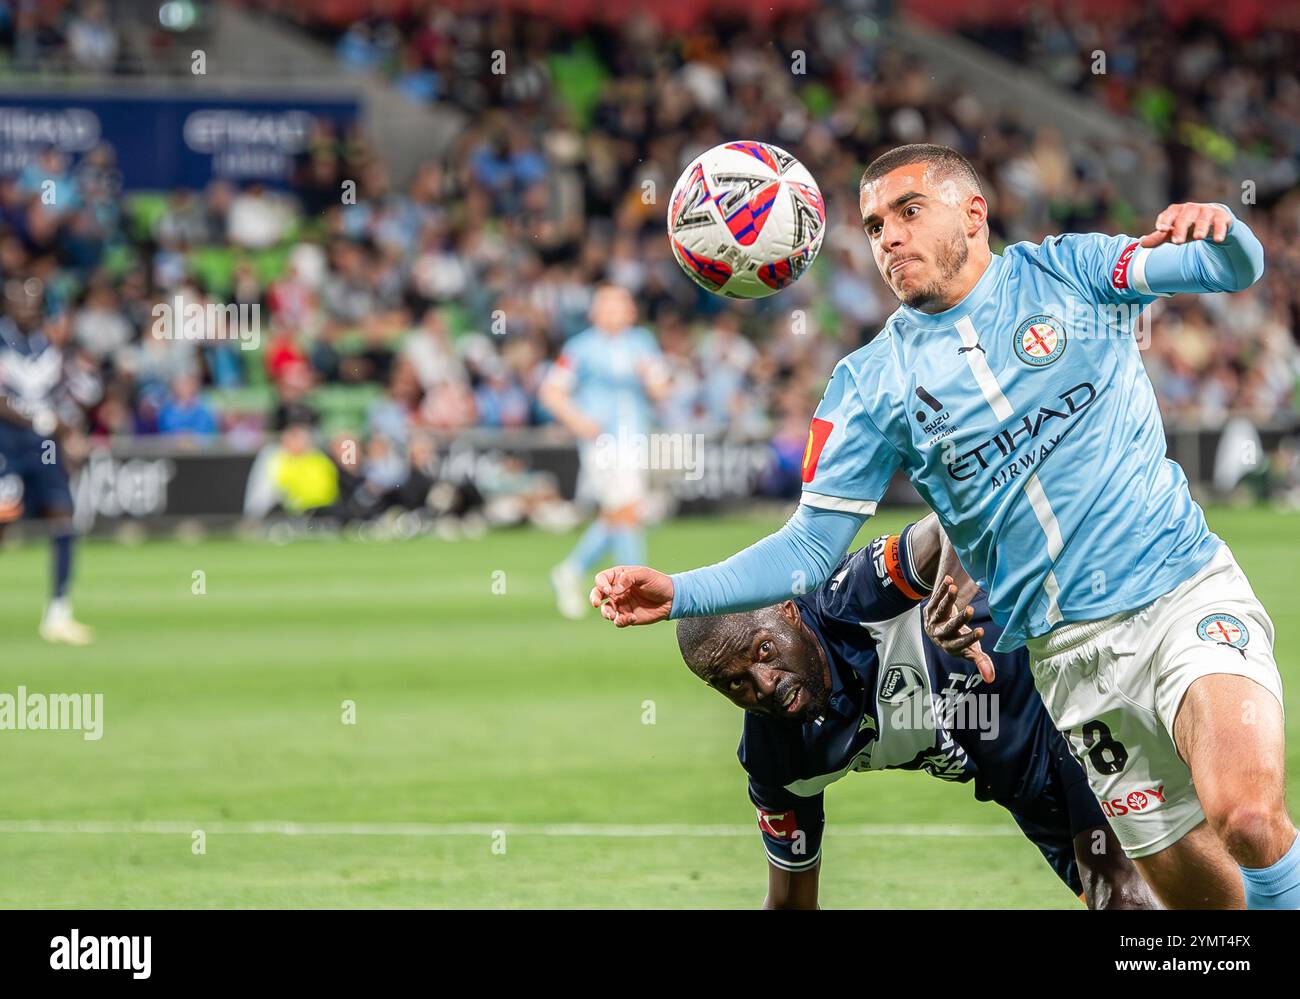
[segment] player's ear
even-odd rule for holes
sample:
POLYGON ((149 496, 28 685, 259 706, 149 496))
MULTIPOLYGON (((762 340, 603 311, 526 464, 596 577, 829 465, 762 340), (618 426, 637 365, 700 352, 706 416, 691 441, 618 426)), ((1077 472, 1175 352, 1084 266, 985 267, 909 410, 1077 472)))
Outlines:
POLYGON ((970 196, 966 208, 967 236, 971 237, 977 234, 986 225, 988 216, 988 205, 986 199, 978 193, 970 196))
POLYGON ((780 612, 786 619, 792 623, 800 621, 800 614, 797 606, 794 601, 788 599, 778 607, 780 612))

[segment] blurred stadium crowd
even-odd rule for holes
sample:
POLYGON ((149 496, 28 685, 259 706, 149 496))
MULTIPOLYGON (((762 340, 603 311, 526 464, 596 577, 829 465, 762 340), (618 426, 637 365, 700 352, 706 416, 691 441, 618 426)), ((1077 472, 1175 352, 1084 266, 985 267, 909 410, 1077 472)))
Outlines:
MULTIPOLYGON (((927 73, 883 48, 878 22, 829 10, 757 25, 727 19, 669 34, 644 17, 613 27, 569 27, 535 17, 454 14, 435 3, 412 3, 400 18, 362 17, 340 28, 285 9, 300 26, 328 39, 345 69, 386 74, 408 99, 460 108, 471 122, 447 157, 428 160, 407 185, 393 184, 382 153, 363 135, 318 131, 288 193, 216 182, 206 189, 119 198, 113 150, 104 146, 72 165, 52 150, 16 178, 0 181, 0 277, 42 282, 47 311, 104 389, 85 417, 92 436, 177 434, 192 440, 283 434, 286 446, 334 459, 335 472, 305 490, 311 507, 345 502, 358 474, 338 457, 344 442, 359 440, 368 488, 394 496, 429 462, 429 435, 549 423, 536 391, 564 339, 582 329, 594 287, 606 280, 631 288, 674 373, 660 416, 664 428, 771 440, 778 469, 796 470, 812 410, 836 359, 872 337, 895 304, 876 274, 856 211, 857 178, 864 164, 895 143, 936 140, 964 151, 980 171, 992 200, 994 246, 1068 230, 1145 232, 1152 222, 1109 181, 1095 152, 1072 150, 1059 133, 991 112, 970 96, 936 87, 927 73), (804 280, 770 300, 736 304, 707 295, 678 273, 663 232, 664 206, 681 166, 702 149, 736 136, 765 138, 796 152, 821 183, 832 224, 819 261, 804 280), (257 304, 261 319, 260 349, 152 337, 156 302, 257 304), (490 72, 494 50, 507 52, 506 73, 490 72), (61 193, 52 205, 39 195, 51 178, 61 193)), ((1246 216, 1264 243, 1270 268, 1262 284, 1238 296, 1186 296, 1161 305, 1146 361, 1170 425, 1217 428, 1232 414, 1269 427, 1295 424, 1300 320, 1300 196, 1292 190, 1300 144, 1296 33, 1229 40, 1194 23, 1153 33, 1139 14, 1115 24, 1078 14, 1030 19, 1013 32, 978 37, 996 50, 1020 47, 1046 76, 1146 122, 1159 133, 1169 199, 1221 200, 1246 216), (1223 168, 1241 152, 1273 166, 1257 179, 1257 203, 1243 208, 1240 182, 1223 168), (1107 51, 1108 74, 1089 76, 1080 52, 1107 51)), ((0 3, 0 35, 13 63, 111 69, 117 47, 102 3, 57 6, 0 3)), ((793 475, 778 476, 780 492, 797 487, 793 475)))

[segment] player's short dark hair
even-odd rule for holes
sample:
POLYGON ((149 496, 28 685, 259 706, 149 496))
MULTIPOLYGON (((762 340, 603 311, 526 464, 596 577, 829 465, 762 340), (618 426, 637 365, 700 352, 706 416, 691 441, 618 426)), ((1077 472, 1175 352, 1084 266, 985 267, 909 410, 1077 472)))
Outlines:
POLYGON ((944 145, 928 143, 916 143, 897 147, 875 159, 865 170, 860 181, 860 190, 870 183, 901 167, 923 162, 933 165, 938 177, 955 179, 972 187, 974 191, 982 195, 982 187, 977 173, 968 159, 955 149, 944 145))

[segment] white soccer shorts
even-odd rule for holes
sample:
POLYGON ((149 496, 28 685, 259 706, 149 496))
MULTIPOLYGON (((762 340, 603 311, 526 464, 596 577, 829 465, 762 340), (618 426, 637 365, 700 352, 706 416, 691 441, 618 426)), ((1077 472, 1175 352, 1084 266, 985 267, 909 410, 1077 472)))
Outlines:
POLYGON ((1114 832, 1129 857, 1143 858, 1174 844, 1205 818, 1188 767, 1176 750, 1173 735, 1176 714, 1191 683, 1209 674, 1235 674, 1253 679, 1283 703, 1281 681, 1273 654, 1274 626, 1225 544, 1204 568, 1169 593, 1140 609, 1096 621, 1063 625, 1050 634, 1026 643, 1035 683, 1049 713, 1083 767, 1114 832))
POLYGON ((630 506, 640 504, 645 498, 648 486, 648 471, 642 467, 644 460, 633 448, 614 445, 607 434, 605 439, 597 442, 583 441, 579 450, 580 464, 577 491, 578 499, 595 505, 603 513, 613 513, 630 506))

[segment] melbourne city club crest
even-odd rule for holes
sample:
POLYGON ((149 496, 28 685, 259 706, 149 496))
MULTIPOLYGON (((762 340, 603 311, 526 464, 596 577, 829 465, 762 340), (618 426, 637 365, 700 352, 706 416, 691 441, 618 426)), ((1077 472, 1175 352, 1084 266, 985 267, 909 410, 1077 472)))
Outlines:
POLYGON ((1205 617, 1197 625, 1198 636, 1203 640, 1227 645, 1244 650, 1249 640, 1249 634, 1245 625, 1234 616, 1224 613, 1215 613, 1205 617))
POLYGON ((1014 348, 1020 359, 1030 366, 1043 367, 1057 360, 1064 351, 1067 340, 1065 329, 1061 321, 1050 315, 1036 315, 1020 324, 1014 336, 1014 348))

